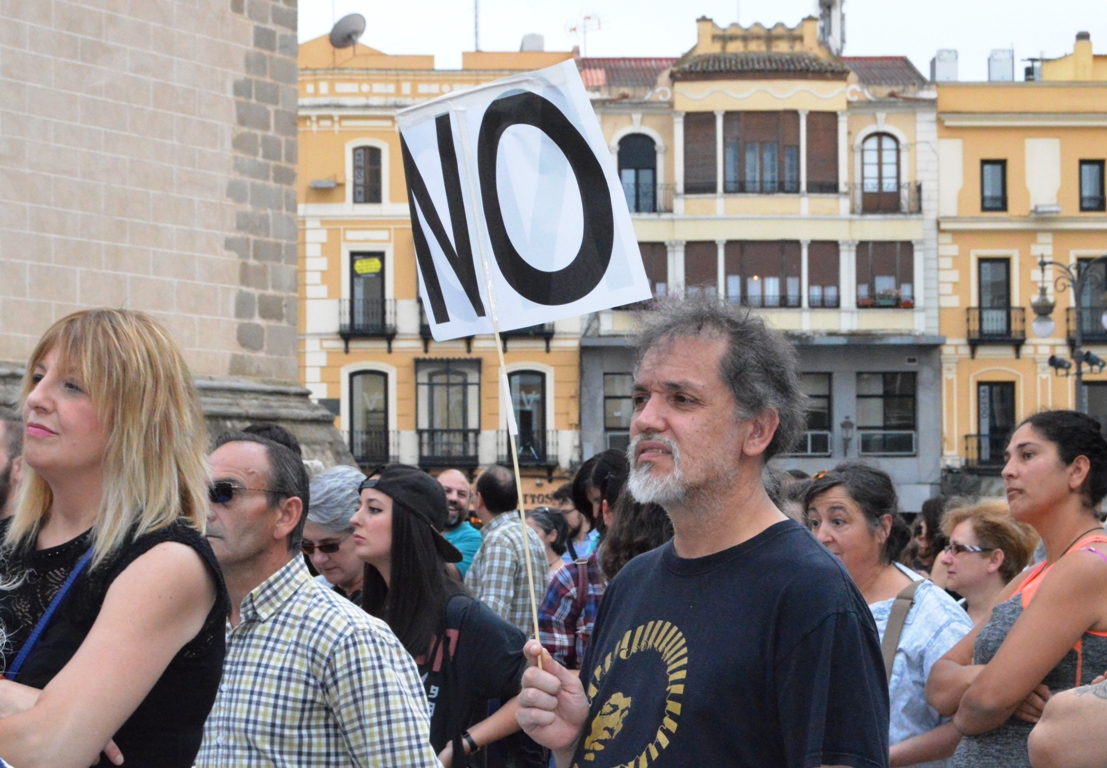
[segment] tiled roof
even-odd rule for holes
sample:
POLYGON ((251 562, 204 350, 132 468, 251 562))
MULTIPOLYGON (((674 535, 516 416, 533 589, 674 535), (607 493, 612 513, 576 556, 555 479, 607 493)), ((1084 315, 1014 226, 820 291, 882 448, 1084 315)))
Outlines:
POLYGON ((673 80, 736 76, 740 77, 782 75, 790 77, 829 79, 845 79, 849 72, 847 67, 835 61, 826 61, 806 52, 741 52, 737 53, 718 53, 695 55, 683 60, 673 67, 673 80))
POLYGON ((605 87, 616 88, 653 88, 660 73, 674 64, 675 58, 593 58, 578 58, 578 66, 586 88, 601 88, 605 87))
POLYGON ((900 56, 872 56, 870 57, 842 57, 841 62, 856 73, 862 84, 881 86, 925 86, 929 82, 916 68, 908 58, 900 56))

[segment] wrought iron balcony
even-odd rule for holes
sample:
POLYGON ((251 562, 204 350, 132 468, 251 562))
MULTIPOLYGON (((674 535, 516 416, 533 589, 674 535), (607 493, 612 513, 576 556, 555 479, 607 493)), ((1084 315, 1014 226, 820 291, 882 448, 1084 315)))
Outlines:
POLYGON ((1014 347, 1016 357, 1019 357, 1021 348, 1026 339, 1025 324, 1025 309, 1021 307, 986 308, 971 307, 967 310, 967 339, 970 346, 971 356, 975 357, 976 348, 981 345, 1009 345, 1014 347))
POLYGON ((1004 455, 1011 436, 1008 432, 997 434, 979 434, 965 435, 965 466, 980 474, 1000 474, 1006 462, 1004 455))
POLYGON ((550 350, 550 342, 554 334, 554 324, 553 322, 520 328, 508 331, 501 331, 500 335, 503 347, 503 351, 507 351, 509 339, 544 339, 547 354, 550 350))
POLYGON ((419 444, 419 464, 425 467, 440 467, 447 466, 467 469, 477 466, 479 462, 479 429, 417 429, 419 444))
POLYGON ((359 466, 366 468, 370 468, 386 463, 393 463, 398 461, 398 432, 394 430, 377 429, 379 430, 349 431, 349 444, 350 450, 359 466))
POLYGON ((1075 344, 1077 314, 1079 310, 1082 344, 1107 344, 1107 331, 1104 327, 1102 320, 1106 307, 1083 307, 1078 310, 1074 308, 1069 308, 1066 313, 1067 339, 1070 346, 1075 344))
POLYGON ((652 187, 634 189, 631 185, 624 184, 623 188, 628 202, 628 206, 631 214, 644 214, 671 213, 673 209, 673 200, 675 189, 675 184, 669 183, 665 184, 657 184, 652 187))
POLYGON ((851 213, 856 214, 895 214, 912 215, 921 213, 921 182, 908 182, 897 185, 881 184, 874 182, 851 183, 851 213))
MULTIPOLYGON (((516 438, 516 450, 520 468, 544 468, 550 472, 558 466, 557 430, 539 431, 521 431, 516 438)), ((497 434, 497 454, 499 463, 509 468, 512 464, 509 436, 507 430, 499 430, 497 434)))
POLYGON ((393 340, 396 334, 395 303, 394 299, 342 299, 340 307, 340 317, 339 334, 345 345, 345 352, 349 352, 349 339, 354 338, 386 338, 390 353, 393 340))

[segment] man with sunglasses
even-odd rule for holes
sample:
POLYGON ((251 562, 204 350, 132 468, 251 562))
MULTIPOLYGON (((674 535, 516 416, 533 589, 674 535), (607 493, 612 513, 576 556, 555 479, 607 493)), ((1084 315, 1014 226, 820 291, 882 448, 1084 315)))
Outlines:
POLYGON ((199 768, 240 768, 293 764, 299 767, 398 765, 437 768, 438 763, 429 742, 429 723, 425 697, 413 660, 387 626, 312 579, 299 553, 309 500, 308 477, 301 460, 286 447, 260 436, 240 432, 221 435, 209 460, 212 481, 207 536, 220 563, 231 599, 223 675, 196 763, 199 768))

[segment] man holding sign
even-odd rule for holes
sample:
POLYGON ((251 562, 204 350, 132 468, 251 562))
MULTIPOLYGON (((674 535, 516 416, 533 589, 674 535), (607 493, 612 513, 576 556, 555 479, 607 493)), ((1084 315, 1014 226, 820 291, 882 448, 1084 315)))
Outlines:
POLYGON ((517 720, 530 737, 553 750, 559 768, 574 766, 710 766, 869 767, 887 765, 889 704, 879 640, 872 616, 841 563, 771 503, 762 486, 761 469, 770 457, 789 448, 804 427, 804 399, 798 388, 795 354, 790 345, 756 318, 710 297, 662 306, 647 318, 639 343, 631 432, 629 489, 638 501, 662 504, 673 520, 673 542, 630 562, 608 586, 580 674, 563 669, 532 640, 525 650, 535 666, 525 672, 517 720))

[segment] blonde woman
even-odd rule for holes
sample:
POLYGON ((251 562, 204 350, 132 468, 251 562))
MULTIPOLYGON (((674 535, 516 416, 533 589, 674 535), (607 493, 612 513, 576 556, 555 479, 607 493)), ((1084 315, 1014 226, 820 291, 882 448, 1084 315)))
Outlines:
POLYGON ((227 596, 216 561, 202 534, 207 514, 204 421, 184 358, 165 330, 143 313, 95 309, 64 317, 47 331, 29 361, 22 389, 25 432, 23 494, 3 538, 2 579, 20 581, 0 596, 0 616, 10 636, 2 658, 7 679, 0 683, 0 757, 19 768, 42 766, 83 768, 93 763, 112 738, 129 766, 187 767, 193 762, 221 675, 227 596))

